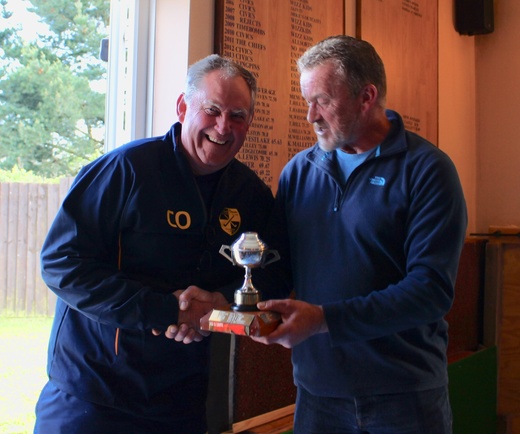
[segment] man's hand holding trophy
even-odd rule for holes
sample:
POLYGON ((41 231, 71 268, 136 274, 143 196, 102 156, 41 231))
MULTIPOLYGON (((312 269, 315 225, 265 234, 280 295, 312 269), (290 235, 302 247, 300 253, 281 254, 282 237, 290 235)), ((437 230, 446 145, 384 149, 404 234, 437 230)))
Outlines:
POLYGON ((244 232, 231 246, 223 245, 219 252, 235 265, 244 267, 245 275, 242 287, 236 290, 234 296, 234 303, 224 308, 214 309, 201 319, 200 326, 202 330, 250 336, 262 336, 270 333, 280 324, 281 320, 278 313, 266 311, 259 311, 256 306, 261 299, 260 292, 252 285, 251 269, 265 266, 280 259, 279 253, 275 250, 269 250, 265 244, 260 240, 256 232, 244 232))

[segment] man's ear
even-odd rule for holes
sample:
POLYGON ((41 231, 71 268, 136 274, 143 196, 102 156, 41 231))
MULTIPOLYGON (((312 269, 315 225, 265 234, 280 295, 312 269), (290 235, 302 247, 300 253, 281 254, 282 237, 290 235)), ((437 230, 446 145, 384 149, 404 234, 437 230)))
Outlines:
POLYGON ((186 114, 187 106, 185 99, 185 94, 183 93, 178 97, 177 102, 177 104, 176 109, 179 122, 183 123, 186 114))
POLYGON ((370 84, 364 87, 361 93, 361 103, 363 108, 368 109, 374 105, 377 101, 378 97, 378 91, 377 89, 374 85, 370 84))

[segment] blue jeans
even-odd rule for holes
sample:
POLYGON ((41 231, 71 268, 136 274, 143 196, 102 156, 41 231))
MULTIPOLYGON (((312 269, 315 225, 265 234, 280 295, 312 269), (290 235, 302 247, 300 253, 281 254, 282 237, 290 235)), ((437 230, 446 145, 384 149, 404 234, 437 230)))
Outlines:
POLYGON ((328 433, 355 434, 452 434, 452 416, 447 387, 408 393, 370 396, 353 398, 332 398, 315 396, 300 387, 297 392, 294 434, 328 433))

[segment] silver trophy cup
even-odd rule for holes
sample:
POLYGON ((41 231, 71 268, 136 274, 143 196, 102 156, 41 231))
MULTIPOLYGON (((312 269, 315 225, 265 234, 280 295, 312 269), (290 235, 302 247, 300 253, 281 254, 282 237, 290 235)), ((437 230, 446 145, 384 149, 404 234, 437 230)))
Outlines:
POLYGON ((251 277, 251 269, 265 266, 280 259, 279 253, 275 250, 269 250, 264 242, 260 240, 256 232, 245 232, 230 246, 226 245, 222 245, 219 252, 235 265, 244 266, 245 272, 243 286, 235 291, 233 310, 246 311, 256 310, 256 305, 261 299, 259 291, 253 285, 251 277))

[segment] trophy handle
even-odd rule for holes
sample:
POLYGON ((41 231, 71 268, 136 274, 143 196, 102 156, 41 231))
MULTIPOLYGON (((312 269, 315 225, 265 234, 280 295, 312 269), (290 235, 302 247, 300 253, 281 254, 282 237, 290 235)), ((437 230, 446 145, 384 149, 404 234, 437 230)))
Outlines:
POLYGON ((264 260, 262 263, 262 267, 263 267, 280 259, 280 256, 277 250, 266 250, 264 254, 264 260), (269 259, 267 259, 269 255, 272 255, 273 256, 269 259))
POLYGON ((235 264, 235 262, 232 256, 228 255, 225 250, 229 251, 230 254, 232 254, 232 251, 230 246, 226 245, 222 245, 219 251, 219 253, 225 257, 234 264, 235 264))

